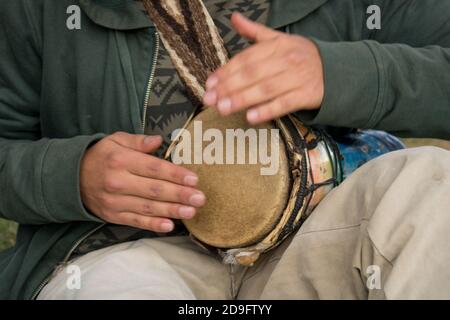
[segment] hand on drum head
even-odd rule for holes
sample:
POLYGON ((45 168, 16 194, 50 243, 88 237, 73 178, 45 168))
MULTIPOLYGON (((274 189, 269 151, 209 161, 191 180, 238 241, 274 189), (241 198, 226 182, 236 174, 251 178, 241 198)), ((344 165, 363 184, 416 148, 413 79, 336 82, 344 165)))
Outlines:
POLYGON ((303 37, 290 35, 276 31, 251 21, 236 12, 232 18, 233 25, 240 35, 256 43, 238 54, 227 64, 211 75, 206 83, 207 91, 204 97, 204 103, 208 106, 217 107, 222 116, 243 110, 248 110, 247 115, 248 121, 252 124, 258 124, 300 110, 320 109, 324 95, 324 85, 322 60, 317 47, 311 40, 303 37))
POLYGON ((106 222, 134 227, 157 232, 169 232, 173 230, 174 225, 171 219, 191 219, 196 213, 196 209, 205 204, 205 195, 194 187, 199 183, 197 175, 186 169, 148 154, 159 148, 162 142, 161 136, 132 135, 127 133, 116 133, 105 138, 94 145, 86 152, 81 164, 80 185, 82 202, 90 211, 106 222))

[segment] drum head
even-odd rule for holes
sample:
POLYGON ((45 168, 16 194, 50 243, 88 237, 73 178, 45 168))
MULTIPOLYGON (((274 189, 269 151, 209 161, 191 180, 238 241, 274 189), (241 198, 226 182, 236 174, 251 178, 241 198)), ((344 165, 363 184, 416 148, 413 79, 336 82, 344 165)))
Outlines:
MULTIPOLYGON (((207 198, 207 204, 199 210, 194 219, 184 221, 185 226, 197 239, 209 245, 219 248, 234 248, 243 247, 258 242, 272 230, 278 221, 288 200, 290 191, 290 181, 289 166, 284 143, 280 132, 278 142, 277 151, 278 169, 274 175, 261 175, 261 168, 269 168, 271 164, 263 163, 258 155, 256 164, 251 164, 248 150, 256 145, 245 138, 245 164, 237 164, 238 144, 235 138, 232 144, 234 148, 234 161, 226 161, 226 155, 230 148, 229 136, 225 130, 229 129, 234 130, 238 128, 255 132, 259 143, 262 136, 259 129, 266 129, 267 141, 263 146, 269 149, 261 153, 271 158, 271 129, 275 129, 274 125, 270 123, 256 127, 251 127, 247 122, 244 114, 238 114, 227 117, 220 117, 214 109, 207 109, 201 113, 191 122, 187 128, 191 138, 190 145, 193 154, 197 143, 197 155, 218 154, 214 152, 210 153, 212 141, 218 142, 213 137, 219 132, 222 136, 223 152, 223 164, 206 164, 204 156, 202 164, 181 164, 185 167, 197 173, 199 177, 199 189, 203 191, 207 198), (193 139, 206 135, 207 139, 203 137, 200 141, 193 139), (212 131, 208 134, 208 129, 217 129, 212 131), (204 147, 198 149, 199 144, 204 147)), ((182 145, 186 146, 187 141, 183 138, 176 148, 174 153, 182 154, 178 146, 182 145)), ((250 151, 254 155, 262 151, 261 147, 257 146, 250 151)), ((194 162, 194 155, 190 158, 194 162)))

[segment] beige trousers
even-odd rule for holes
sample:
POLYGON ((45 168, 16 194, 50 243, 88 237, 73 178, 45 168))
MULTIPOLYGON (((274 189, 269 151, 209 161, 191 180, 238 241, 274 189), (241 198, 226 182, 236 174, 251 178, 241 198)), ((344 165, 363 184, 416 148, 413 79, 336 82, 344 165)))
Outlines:
POLYGON ((420 148, 388 154, 365 165, 326 197, 307 220, 298 232, 273 251, 265 255, 254 267, 248 268, 226 266, 183 237, 148 239, 118 245, 90 253, 71 262, 79 271, 79 287, 68 286, 74 275, 69 266, 59 271, 39 295, 39 299, 286 299, 379 299, 450 298, 450 152, 435 148, 420 148))

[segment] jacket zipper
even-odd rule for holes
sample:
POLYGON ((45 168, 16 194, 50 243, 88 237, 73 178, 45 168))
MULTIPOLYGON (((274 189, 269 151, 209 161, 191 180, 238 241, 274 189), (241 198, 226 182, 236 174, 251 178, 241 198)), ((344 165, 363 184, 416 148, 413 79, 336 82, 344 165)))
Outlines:
POLYGON ((143 132, 145 131, 146 121, 147 111, 152 87, 155 76, 156 67, 158 60, 159 53, 160 47, 160 40, 158 32, 155 32, 155 39, 156 43, 155 47, 155 51, 153 59, 151 73, 148 82, 144 102, 142 121, 142 126, 141 128, 143 132))
MULTIPOLYGON (((86 239, 91 235, 106 225, 106 223, 102 223, 102 224, 96 227, 92 230, 90 231, 77 241, 71 248, 64 258, 62 263, 63 265, 67 263, 75 249, 86 239)), ((31 299, 34 300, 36 299, 38 295, 41 291, 48 283, 52 276, 53 272, 52 273, 52 274, 43 280, 34 293, 31 299)))
MULTIPOLYGON (((150 98, 151 90, 155 76, 156 65, 158 61, 159 52, 160 46, 160 40, 158 32, 155 32, 155 39, 156 43, 155 48, 155 53, 153 59, 151 72, 147 86, 146 95, 145 94, 144 105, 142 123, 142 130, 145 131, 147 109, 148 107, 148 103, 150 98)), ((63 264, 67 263, 74 250, 87 238, 101 228, 107 224, 103 223, 90 231, 76 242, 71 248, 65 257, 62 263, 63 264)), ((51 274, 41 282, 37 289, 32 296, 31 300, 35 300, 43 288, 47 285, 51 278, 51 274)))

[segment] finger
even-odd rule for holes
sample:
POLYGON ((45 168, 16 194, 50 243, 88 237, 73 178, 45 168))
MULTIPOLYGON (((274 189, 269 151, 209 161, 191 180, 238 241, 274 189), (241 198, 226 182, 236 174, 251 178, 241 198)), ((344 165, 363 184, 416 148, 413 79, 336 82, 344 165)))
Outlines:
POLYGON ((110 178, 106 181, 106 192, 113 194, 134 196, 157 201, 177 203, 190 206, 199 207, 203 206, 206 201, 205 195, 200 191, 190 187, 183 186, 169 182, 160 180, 145 178, 138 176, 126 174, 120 177, 110 178))
POLYGON ((223 98, 219 101, 217 106, 219 111, 223 116, 265 103, 267 103, 286 93, 290 92, 291 90, 298 89, 299 85, 298 75, 294 72, 284 72, 269 78, 267 78, 260 82, 248 88, 223 98))
POLYGON ((254 63, 256 65, 263 60, 269 57, 275 53, 276 49, 276 45, 272 42, 262 42, 249 47, 233 57, 227 64, 217 70, 209 76, 206 85, 207 90, 213 89, 222 79, 230 76, 250 63, 254 63))
POLYGON ((231 21, 233 26, 238 33, 242 36, 252 41, 256 41, 257 42, 269 40, 279 35, 280 33, 261 24, 252 21, 248 19, 241 14, 235 11, 232 16, 231 21))
POLYGON ((250 124, 257 124, 276 119, 293 112, 303 109, 308 109, 303 102, 305 94, 300 90, 294 90, 267 103, 258 106, 253 108, 247 112, 247 119, 250 124))
POLYGON ((265 60, 260 62, 247 64, 230 76, 222 78, 218 85, 213 89, 216 93, 218 101, 250 87, 269 78, 274 79, 272 78, 283 72, 289 71, 292 67, 286 60, 285 57, 278 57, 269 60, 265 60))
POLYGON ((160 217, 174 219, 192 219, 196 213, 196 208, 189 206, 184 206, 179 204, 149 200, 142 198, 130 196, 115 196, 109 201, 107 209, 113 212, 131 212, 147 216, 160 217))
POLYGON ((131 134, 124 132, 118 132, 108 137, 112 140, 123 147, 131 149, 140 152, 146 153, 150 153, 156 151, 160 146, 162 142, 162 136, 151 136, 131 134))
POLYGON ((189 170, 165 160, 160 159, 156 157, 137 153, 129 156, 132 161, 131 165, 129 168, 130 173, 143 177, 167 181, 182 185, 194 187, 198 184, 198 177, 196 174, 189 170))
POLYGON ((137 214, 130 212, 122 212, 115 215, 111 222, 112 223, 134 227, 140 229, 164 233, 171 232, 174 228, 174 223, 170 219, 158 217, 150 217, 137 214))

